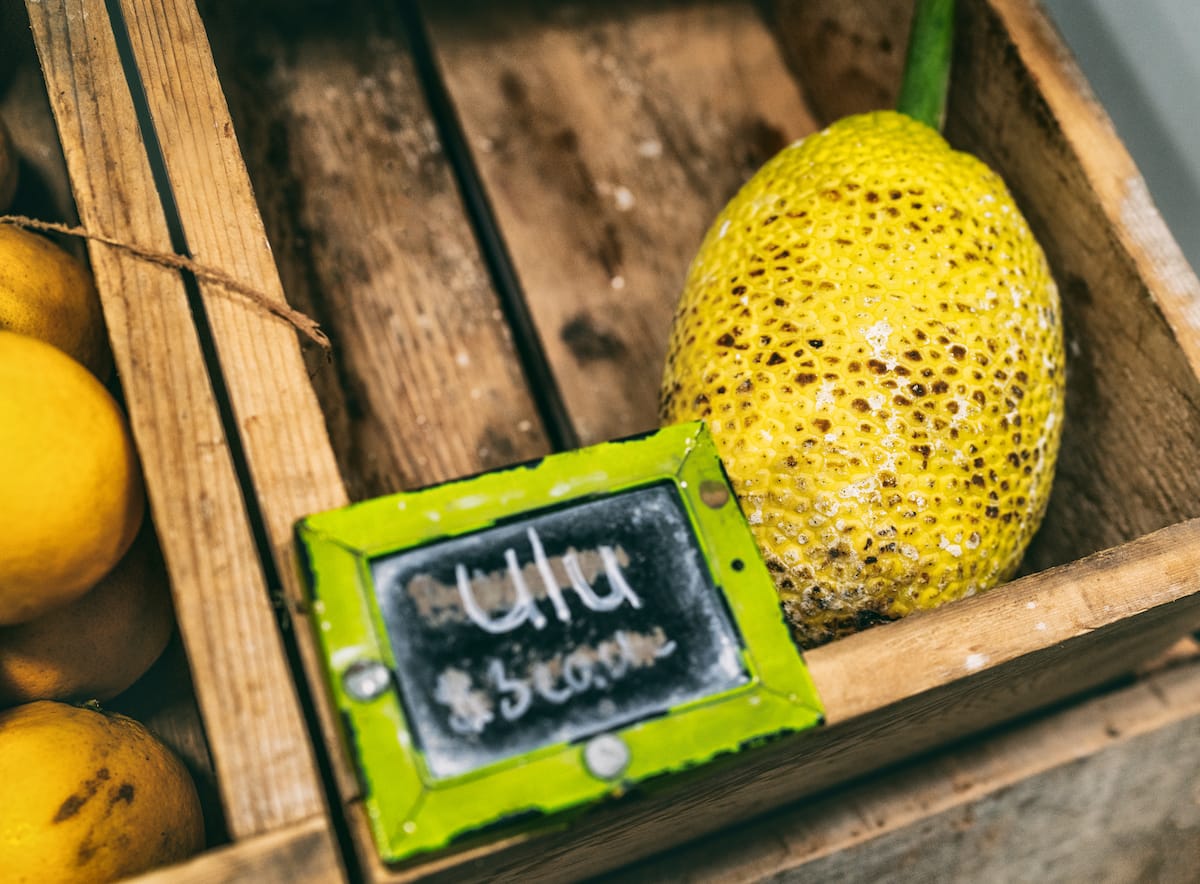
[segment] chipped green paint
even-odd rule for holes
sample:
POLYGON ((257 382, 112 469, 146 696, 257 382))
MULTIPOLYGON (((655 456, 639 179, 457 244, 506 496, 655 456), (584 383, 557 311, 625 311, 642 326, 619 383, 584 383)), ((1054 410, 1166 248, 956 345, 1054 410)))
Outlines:
POLYGON ((360 768, 365 805, 379 853, 384 862, 396 862, 420 852, 442 849, 474 833, 498 837, 511 831, 562 824, 577 810, 651 778, 664 789, 671 781, 661 775, 700 765, 721 754, 737 752, 778 735, 819 725, 823 714, 811 680, 784 623, 774 587, 730 488, 708 432, 696 422, 622 441, 609 442, 413 492, 383 497, 302 519, 295 528, 311 595, 311 621, 321 646, 329 687, 346 727, 344 737, 360 768), (394 674, 397 664, 373 583, 372 562, 384 556, 475 533, 523 516, 666 483, 676 491, 709 573, 740 638, 741 684, 714 694, 694 697, 664 712, 602 732, 616 738, 559 740, 452 775, 435 775, 406 716, 396 681, 372 699, 354 698, 343 684, 348 668, 364 661, 381 663, 394 674), (614 759, 603 752, 615 746, 626 754, 614 759))

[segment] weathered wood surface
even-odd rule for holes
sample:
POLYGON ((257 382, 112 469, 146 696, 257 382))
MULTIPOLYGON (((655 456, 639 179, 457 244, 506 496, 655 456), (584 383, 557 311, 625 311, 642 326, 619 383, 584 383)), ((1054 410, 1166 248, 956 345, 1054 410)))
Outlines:
POLYGON ((289 299, 319 320, 333 342, 332 363, 315 365, 313 379, 352 500, 454 478, 544 454, 549 446, 524 380, 514 346, 423 96, 397 7, 356 1, 334 4, 257 4, 253 9, 206 3, 206 22, 229 103, 289 299))
MULTIPOLYGON (((577 428, 585 441, 652 426, 660 352, 679 280, 708 220, 745 177, 776 148, 815 125, 762 20, 740 4, 659 4, 649 8, 518 4, 501 12, 477 4, 427 5, 435 49, 577 428)), ((1052 575, 1040 575, 992 596, 833 645, 810 658, 836 723, 807 743, 784 747, 697 777, 671 796, 599 811, 575 832, 519 846, 460 867, 442 863, 447 877, 569 878, 596 872, 688 834, 712 830, 763 803, 777 803, 1038 707, 1117 675, 1197 622, 1191 580, 1171 564, 1170 542, 1195 542, 1193 525, 1052 575), (865 683, 859 673, 877 656, 905 677, 865 683)), ((290 270, 331 316, 330 304, 350 304, 362 282, 329 287, 339 252, 321 243, 357 230, 329 194, 331 180, 378 181, 367 149, 356 163, 342 146, 378 128, 383 106, 416 107, 403 76, 382 77, 348 58, 359 45, 373 45, 385 59, 405 52, 395 19, 363 18, 385 36, 374 43, 345 22, 317 16, 319 26, 279 26, 256 37, 247 79, 267 79, 275 90, 255 104, 249 88, 238 85, 247 121, 268 104, 310 109, 313 95, 325 96, 314 111, 288 111, 268 140, 288 147, 250 165, 274 191, 283 237, 302 235, 326 251, 324 275, 290 270), (324 133, 302 141, 292 134, 295 119, 319 123, 324 133), (382 90, 375 104, 350 87, 382 90), (270 158, 284 160, 285 175, 269 170, 270 158)), ((1191 514, 1186 482, 1156 499, 1139 498, 1131 492, 1155 469, 1115 443, 1101 449, 1107 462, 1070 467, 1036 564, 1062 563, 1191 514), (1102 525, 1099 518, 1071 521, 1071 495, 1084 496, 1107 514, 1119 504, 1128 512, 1102 525)), ((1134 297, 1119 328, 1099 321, 1085 345, 1099 353, 1109 338, 1123 351, 1103 380, 1108 398, 1120 396, 1122 372, 1149 369, 1130 343, 1147 334, 1162 348, 1180 397, 1175 415, 1155 415, 1149 406, 1135 408, 1136 429, 1111 410, 1081 417, 1081 430, 1068 430, 1068 446, 1083 446, 1103 427, 1114 440, 1155 431, 1171 442, 1169 472, 1187 464, 1191 451, 1177 444, 1192 418, 1192 377, 1148 299, 1134 297)), ((853 48, 877 47, 877 61, 841 74, 867 96, 896 64, 904 33, 880 33, 908 22, 905 4, 884 4, 875 15, 835 9, 795 26, 832 34, 853 48)), ((967 74, 1007 92, 1017 144, 1025 128, 1034 151, 1039 124, 1029 73, 1008 61, 1005 41, 987 29, 991 13, 969 4, 967 74)), ((1070 187, 1090 187, 1071 149, 1050 152, 1070 187)), ((1052 260, 1064 252, 1086 265, 1079 240, 1046 226, 1052 260)), ((1044 177, 1031 155, 1004 168, 1009 176, 1044 177)), ((803 86, 809 96, 835 89, 814 72, 803 86)), ((439 230, 436 220, 406 216, 417 229, 439 230)), ((405 254, 411 262, 438 263, 419 248, 405 254)), ((377 184, 364 199, 395 199, 377 184)), ((1093 393, 1078 387, 1074 397, 1086 405, 1093 393)), ((1105 289, 1114 304, 1124 293, 1105 289)))
MULTIPOLYGON (((236 839, 322 814, 323 801, 310 743, 297 701, 260 562, 185 289, 179 273, 94 243, 89 251, 106 318, 116 364, 147 481, 150 507, 171 577, 174 600, 221 789, 227 826, 236 839)), ((96 0, 30 0, 27 6, 80 217, 87 229, 160 251, 173 251, 159 194, 155 188, 137 116, 105 4, 96 0)))
POLYGON ((656 427, 659 382, 670 322, 688 264, 711 220, 746 178, 771 155, 815 125, 771 35, 752 2, 562 4, 526 2, 495 4, 457 1, 422 3, 437 56, 576 430, 586 444, 656 427))
MULTIPOLYGON (((320 320, 333 342, 330 365, 315 364, 313 380, 351 497, 356 499, 448 479, 545 454, 549 443, 519 367, 520 363, 418 83, 407 39, 396 11, 361 3, 353 7, 312 7, 300 18, 290 5, 263 5, 246 21, 247 12, 214 3, 206 11, 207 27, 279 267, 291 301, 320 320)), ((336 749, 331 757, 363 866, 371 869, 372 855, 353 765, 336 749)), ((321 678, 311 660, 307 672, 315 685, 321 678)), ((317 693, 330 735, 328 707, 317 693)), ((308 513, 291 510, 291 520, 308 513)))
POLYGON ((663 788, 595 810, 570 829, 467 864, 445 875, 445 880, 566 881, 603 873, 681 842, 700 837, 808 796, 1110 682, 1200 625, 1200 520, 1159 531, 1128 545, 927 614, 873 629, 811 651, 805 655, 818 691, 827 707, 829 724, 692 773, 663 788))
POLYGON ((738 825, 723 833, 615 875, 612 879, 633 884, 652 881, 723 882, 863 881, 1110 882, 1192 882, 1200 865, 1200 804, 1195 786, 1200 773, 1200 665, 1195 658, 1129 686, 898 768, 881 777, 837 791, 771 816, 738 825))
MULTIPOLYGON (((190 5, 122 0, 191 251, 280 298, 283 292, 327 326, 336 347, 332 366, 311 360, 318 410, 292 332, 220 290, 203 293, 255 504, 291 602, 300 602, 289 561, 291 519, 346 498, 411 487, 543 453, 548 445, 414 75, 409 46, 395 11, 340 3, 236 13, 215 3, 207 15, 233 117, 214 84, 206 39, 190 5), (260 225, 229 123, 235 123, 265 217, 260 225), (221 229, 219 205, 249 222, 221 229), (264 231, 281 265, 276 277, 264 231)), ((517 4, 500 9, 459 1, 425 5, 435 48, 577 430, 586 442, 652 426, 665 330, 688 259, 717 208, 772 151, 813 128, 842 85, 851 101, 884 94, 908 3, 782 4, 764 21, 751 3, 517 4), (830 71, 796 60, 826 35, 830 71)), ((598 873, 1107 681, 1199 621, 1200 528, 1189 522, 1061 570, 1035 575, 990 595, 830 645, 809 656, 830 713, 830 726, 682 778, 665 789, 594 811, 572 831, 390 875, 558 881, 598 873)), ((1028 2, 967 0, 949 132, 1001 168, 1029 213, 1063 281, 1074 372, 1059 492, 1029 567, 1059 564, 1196 514, 1197 350, 1184 336, 1191 290, 1138 200, 1122 202, 1094 180, 1107 166, 1077 157, 1104 128, 1094 106, 1070 101, 1071 67, 1028 2), (1038 95, 1043 77, 1060 84, 1061 94, 1038 95)), ((222 786, 238 840, 298 818, 315 843, 325 843, 312 767, 296 755, 297 781, 280 769, 278 732, 294 736, 267 593, 178 276, 95 247, 92 251, 148 477, 181 613, 222 786), (232 608, 204 611, 208 586, 231 586, 232 608), (295 786, 280 806, 261 784, 295 786), (216 660, 224 641, 244 655, 216 660)), ((40 37, 82 219, 106 231, 170 249, 126 97, 110 108, 113 62, 103 3, 27 0, 40 37), (116 190, 100 170, 120 156, 116 190), (90 19, 52 16, 88 7, 90 19)), ((335 752, 335 769, 367 873, 375 878, 350 768, 335 752)), ((264 863, 271 841, 252 839, 192 866, 215 875, 224 862, 264 863)))
POLYGON ((335 851, 330 841, 330 830, 321 817, 314 818, 262 835, 242 840, 233 845, 211 850, 189 861, 160 869, 138 877, 138 884, 296 884, 326 884, 343 878, 343 871, 334 861, 335 851))
POLYGON ((956 56, 982 57, 987 64, 965 65, 951 89, 952 118, 947 136, 995 165, 1006 176, 1053 264, 1062 295, 1069 361, 1063 450, 1045 527, 1027 558, 1027 569, 1046 567, 1200 514, 1200 472, 1195 469, 1195 440, 1200 437, 1200 332, 1190 319, 1200 288, 1148 198, 1143 181, 1055 31, 1032 0, 999 0, 988 5, 975 1, 960 34, 956 56))
MULTIPOLYGON (((73 223, 77 220, 65 163, 24 7, 9 3, 0 17, 0 55, 5 60, 0 70, 0 113, 11 132, 20 157, 20 184, 10 211, 35 218, 73 223)), ((190 772, 200 792, 209 844, 223 841, 225 829, 215 775, 195 698, 188 666, 179 638, 175 636, 162 656, 141 679, 124 693, 105 704, 107 708, 126 713, 145 724, 181 757, 190 772)), ((78 240, 60 236, 59 243, 83 256, 86 246, 78 240)), ((168 579, 160 556, 156 553, 155 566, 164 584, 168 579)))
MULTIPOLYGON (((1200 473, 1194 467, 1194 440, 1200 436, 1200 332, 1195 313, 1200 287, 1148 197, 1145 184, 1055 30, 1033 0, 964 0, 960 5, 945 133, 952 144, 983 158, 1004 176, 1050 259, 1062 296, 1068 351, 1068 388, 1063 443, 1048 514, 1022 568, 1027 573, 1068 561, 1200 514, 1200 473)), ((906 27, 911 4, 877 0, 842 5, 831 0, 780 0, 773 4, 777 32, 791 65, 804 77, 808 95, 825 122, 843 115, 888 105, 903 55, 883 26, 906 27), (874 53, 886 38, 889 50, 874 53)))

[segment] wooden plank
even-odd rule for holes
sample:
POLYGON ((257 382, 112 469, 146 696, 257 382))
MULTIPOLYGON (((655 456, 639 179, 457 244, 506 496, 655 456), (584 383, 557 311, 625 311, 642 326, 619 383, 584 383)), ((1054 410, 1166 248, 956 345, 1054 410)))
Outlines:
POLYGON ((1036 83, 1041 99, 1055 116, 1061 138, 1075 151, 1114 236, 1130 258, 1171 327, 1175 341, 1186 356, 1194 374, 1200 375, 1200 283, 1150 197, 1144 180, 1060 35, 1037 3, 1027 0, 990 0, 998 20, 1017 47, 1022 63, 1036 83))
POLYGON ((138 884, 208 884, 219 881, 225 884, 321 884, 342 878, 342 872, 334 861, 336 853, 330 841, 330 832, 323 819, 316 817, 266 834, 242 840, 233 845, 209 851, 189 861, 153 871, 133 879, 138 884))
POLYGON ((898 769, 883 776, 732 829, 613 876, 631 884, 654 881, 707 882, 892 880, 933 881, 1122 881, 1191 882, 1200 866, 1200 809, 1194 787, 1200 772, 1200 664, 1195 659, 1135 684, 898 769))
MULTIPOLYGON (((169 182, 170 192, 191 255, 203 264, 216 268, 281 305, 286 303, 196 7, 190 0, 167 4, 130 1, 122 3, 123 16, 169 182)), ((348 501, 293 329, 255 305, 234 297, 222 285, 201 279, 199 285, 225 391, 229 397, 254 496, 254 504, 274 556, 275 576, 292 611, 303 611, 305 595, 292 549, 292 526, 304 514, 345 505, 348 501)), ((293 631, 296 647, 309 672, 320 673, 314 635, 304 627, 293 631)), ((324 733, 335 734, 334 716, 317 682, 316 705, 324 733)), ((345 789, 354 781, 349 760, 334 752, 333 769, 345 789)), ((325 813, 323 794, 314 795, 325 813)))
MULTIPOLYGON (((1200 471, 1195 470, 1194 441, 1200 434, 1200 320, 1196 311, 1200 286, 1148 198, 1144 183, 1061 40, 1034 0, 966 0, 960 6, 946 129, 951 144, 980 156, 1004 176, 1046 251, 1061 291, 1068 353, 1066 420, 1054 491, 1044 523, 1022 567, 1028 573, 1082 557, 1200 513, 1200 471)), ((790 63, 804 76, 808 95, 826 120, 891 104, 911 4, 882 0, 842 5, 831 0, 776 0, 771 14, 790 63)))
POLYGON ((1111 682, 1200 625, 1200 520, 1193 520, 1041 575, 1030 576, 995 591, 822 646, 805 654, 812 676, 827 708, 828 725, 710 765, 631 798, 594 809, 570 829, 462 862, 432 876, 432 880, 547 881, 574 880, 599 874, 851 780, 1111 682))
POLYGON ((627 3, 604 4, 443 2, 423 4, 441 67, 481 171, 548 356, 581 439, 590 443, 652 428, 657 424, 657 397, 669 327, 686 268, 712 218, 746 178, 773 153, 815 126, 753 2, 627 3))
MULTIPOLYGON (((246 837, 321 813, 320 788, 250 527, 180 274, 95 243, 89 249, 119 374, 147 481, 150 506, 171 577, 174 601, 220 781, 228 826, 233 837, 246 837)), ((105 5, 99 0, 29 0, 28 9, 82 224, 90 230, 161 251, 171 250, 163 209, 154 186, 138 122, 105 5)))
MULTIPOLYGON (((8 126, 20 156, 20 185, 10 212, 36 218, 73 223, 77 221, 66 166, 24 7, 9 3, 0 14, 0 54, 5 59, 0 74, 0 112, 8 126)), ((144 723, 183 760, 196 783, 203 807, 208 844, 224 841, 225 828, 216 779, 182 645, 176 636, 150 670, 123 694, 105 703, 106 708, 125 713, 144 723)), ((62 237, 58 242, 82 256, 85 252, 83 241, 62 237)), ((156 551, 153 568, 164 585, 169 581, 160 555, 156 551)))
POLYGON ((465 475, 545 454, 549 446, 520 369, 520 364, 414 70, 410 48, 397 6, 352 0, 338 5, 266 3, 244 8, 208 3, 204 16, 237 130, 289 300, 319 319, 334 343, 330 364, 315 366, 313 379, 352 500, 465 475))
POLYGON ((954 114, 947 127, 949 137, 1002 170, 1052 262, 1062 295, 1068 352, 1068 382, 1063 447, 1046 523, 1027 559, 1027 567, 1037 570, 1200 514, 1200 471, 1196 470, 1195 439, 1200 437, 1200 333, 1185 318, 1200 289, 1146 195, 1144 183, 1048 21, 1030 0, 985 3, 975 0, 960 34, 956 57, 974 60, 961 66, 950 91, 954 114))

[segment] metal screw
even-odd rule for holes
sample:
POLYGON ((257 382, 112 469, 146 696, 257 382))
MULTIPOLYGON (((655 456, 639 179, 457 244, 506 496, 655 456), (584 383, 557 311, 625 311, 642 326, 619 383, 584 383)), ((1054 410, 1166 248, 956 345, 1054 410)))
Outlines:
POLYGON ((584 747, 584 762, 589 772, 598 779, 613 780, 625 771, 631 758, 628 746, 617 736, 610 734, 602 734, 590 740, 584 747))
POLYGON ((343 672, 342 681, 346 692, 354 699, 361 702, 368 702, 381 696, 390 687, 390 672, 380 661, 363 659, 354 662, 343 672))
POLYGON ((710 508, 717 509, 725 505, 729 498, 729 493, 726 484, 713 480, 704 480, 700 486, 700 495, 702 502, 710 508))

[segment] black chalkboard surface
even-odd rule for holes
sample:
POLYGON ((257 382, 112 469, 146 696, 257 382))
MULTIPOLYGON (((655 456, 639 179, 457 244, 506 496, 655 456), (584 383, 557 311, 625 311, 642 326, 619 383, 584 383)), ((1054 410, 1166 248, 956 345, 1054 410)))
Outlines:
POLYGON ((674 483, 660 482, 641 488, 530 513, 477 532, 371 560, 373 584, 396 662, 400 698, 414 738, 433 779, 449 779, 548 745, 579 740, 659 714, 688 701, 720 693, 749 681, 741 656, 742 641, 711 576, 674 483))

